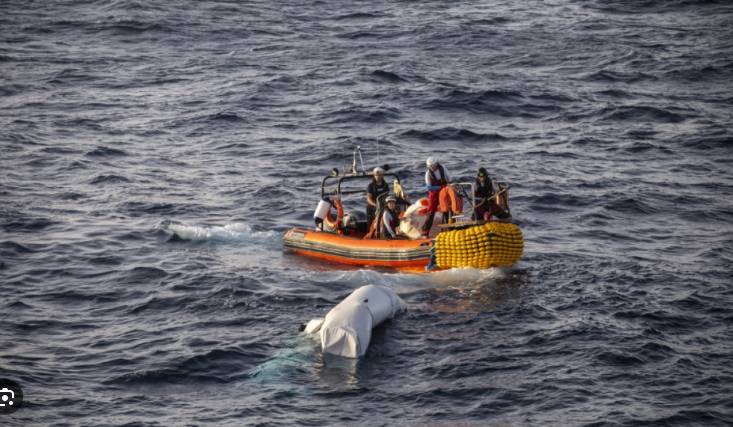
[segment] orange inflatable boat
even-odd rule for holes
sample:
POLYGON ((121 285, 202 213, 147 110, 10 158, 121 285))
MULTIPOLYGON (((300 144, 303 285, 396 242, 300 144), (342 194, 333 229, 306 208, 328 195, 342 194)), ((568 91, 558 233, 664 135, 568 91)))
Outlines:
MULTIPOLYGON (((288 230, 283 239, 285 249, 295 254, 329 262, 358 266, 387 268, 411 272, 465 267, 482 268, 511 265, 519 260, 523 251, 523 235, 516 225, 507 221, 476 221, 471 218, 474 208, 472 183, 459 183, 445 188, 445 194, 441 194, 441 210, 447 211, 440 218, 450 218, 450 223, 438 225, 431 233, 429 238, 421 237, 419 229, 424 221, 419 220, 419 215, 425 215, 424 203, 418 201, 405 211, 400 226, 401 237, 389 240, 381 237, 375 223, 369 224, 360 211, 349 211, 344 208, 343 198, 355 195, 359 206, 363 206, 365 189, 372 177, 363 171, 356 172, 356 151, 354 165, 350 174, 339 176, 337 169, 322 180, 320 201, 314 215, 316 229, 298 227, 288 230), (468 213, 464 213, 462 197, 467 199, 468 213), (468 186, 470 193, 462 189, 460 185, 468 186)), ((396 197, 407 204, 398 175, 394 173, 384 173, 384 179, 392 178, 396 197)), ((387 193, 377 197, 376 218, 381 218, 387 193)), ((500 192, 506 198, 506 188, 500 192)))

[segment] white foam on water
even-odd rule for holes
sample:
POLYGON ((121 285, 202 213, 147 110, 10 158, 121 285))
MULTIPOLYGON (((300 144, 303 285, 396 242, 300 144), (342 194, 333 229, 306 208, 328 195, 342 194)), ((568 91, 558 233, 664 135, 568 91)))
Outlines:
POLYGON ((173 222, 163 222, 159 228, 183 240, 198 242, 244 243, 261 245, 270 248, 280 247, 281 243, 281 234, 273 231, 259 231, 253 230, 249 224, 241 223, 231 223, 220 226, 209 226, 195 225, 173 222))
POLYGON ((423 274, 382 272, 373 270, 363 270, 320 273, 318 280, 325 283, 345 283, 357 287, 366 284, 376 284, 390 287, 400 294, 410 293, 428 289, 451 287, 476 287, 489 281, 496 280, 506 277, 511 270, 510 266, 500 268, 481 269, 469 268, 456 268, 423 274))

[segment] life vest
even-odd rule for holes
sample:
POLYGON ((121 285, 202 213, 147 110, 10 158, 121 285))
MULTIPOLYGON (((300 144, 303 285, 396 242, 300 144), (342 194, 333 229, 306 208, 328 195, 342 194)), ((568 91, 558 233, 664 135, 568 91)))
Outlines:
POLYGON ((491 178, 487 177, 485 181, 484 180, 484 185, 481 185, 480 181, 478 180, 475 181, 475 196, 479 198, 483 198, 485 199, 489 198, 494 194, 492 182, 491 178))
POLYGON ((463 212, 463 200, 457 193, 453 186, 445 186, 440 190, 439 197, 439 212, 452 212, 453 214, 457 214, 463 212))
POLYGON ((441 178, 439 180, 433 171, 429 169, 428 170, 429 177, 431 186, 443 186, 447 185, 447 183, 445 171, 441 164, 438 163, 437 166, 440 173, 441 178))

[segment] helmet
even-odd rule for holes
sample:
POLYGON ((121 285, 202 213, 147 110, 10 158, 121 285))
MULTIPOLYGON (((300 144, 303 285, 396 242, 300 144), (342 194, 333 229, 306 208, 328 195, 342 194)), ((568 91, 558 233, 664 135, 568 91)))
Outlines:
POLYGON ((373 174, 384 174, 384 169, 380 167, 375 167, 373 170, 373 174))
POLYGON ((478 168, 477 177, 484 177, 488 176, 488 174, 485 168, 483 167, 478 168))
POLYGON ((394 195, 390 195, 386 197, 385 202, 386 203, 392 202, 396 202, 397 201, 395 196, 394 195))
POLYGON ((428 157, 426 161, 426 166, 429 167, 430 167, 438 163, 433 157, 428 157))

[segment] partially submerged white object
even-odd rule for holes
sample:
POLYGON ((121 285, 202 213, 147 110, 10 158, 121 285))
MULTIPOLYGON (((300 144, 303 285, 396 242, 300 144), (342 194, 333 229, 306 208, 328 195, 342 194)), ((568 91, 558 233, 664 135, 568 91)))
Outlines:
POLYGON ((357 289, 329 312, 324 319, 313 319, 306 325, 305 332, 309 334, 320 333, 322 352, 351 358, 357 358, 364 355, 370 342, 373 327, 394 316, 407 308, 404 302, 392 289, 383 286, 373 285, 366 285, 357 289))
POLYGON ((304 330, 305 334, 313 334, 317 332, 321 327, 325 319, 321 318, 317 318, 309 321, 306 326, 304 330))

